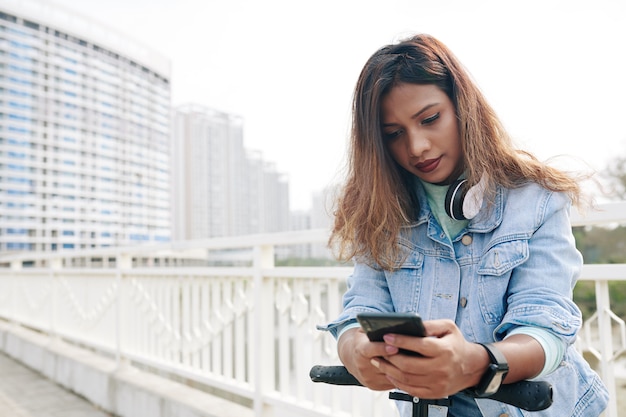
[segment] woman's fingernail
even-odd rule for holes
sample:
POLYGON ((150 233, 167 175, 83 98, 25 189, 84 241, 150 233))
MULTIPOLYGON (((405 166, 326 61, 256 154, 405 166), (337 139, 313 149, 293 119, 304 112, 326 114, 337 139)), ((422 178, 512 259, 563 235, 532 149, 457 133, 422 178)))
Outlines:
POLYGON ((398 353, 398 348, 394 346, 385 345, 385 349, 388 354, 394 354, 398 353))
POLYGON ((371 359, 370 362, 374 367, 379 368, 380 364, 378 360, 374 359, 371 359))
POLYGON ((387 334, 383 336, 384 341, 391 344, 395 341, 395 336, 394 336, 391 334, 387 334))

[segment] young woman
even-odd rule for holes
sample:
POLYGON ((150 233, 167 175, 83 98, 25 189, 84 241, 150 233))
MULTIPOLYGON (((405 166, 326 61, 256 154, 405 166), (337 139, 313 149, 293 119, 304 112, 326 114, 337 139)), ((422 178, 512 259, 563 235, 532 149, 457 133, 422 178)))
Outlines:
MULTIPOLYGON (((400 389, 425 400, 452 396, 451 407, 431 406, 430 416, 523 416, 522 410, 491 400, 456 393, 469 388, 487 395, 504 375, 504 384, 531 378, 545 379, 553 385, 554 403, 549 409, 532 415, 551 416, 598 416, 607 404, 607 389, 573 346, 581 321, 581 313, 572 300, 572 292, 583 261, 576 249, 569 220, 570 205, 580 203, 581 192, 575 179, 536 160, 532 155, 515 149, 498 118, 464 68, 446 46, 429 35, 420 35, 380 49, 366 62, 355 88, 349 173, 338 202, 331 240, 341 259, 353 259, 356 264, 345 295, 343 314, 324 328, 337 337, 340 360, 364 385, 375 390, 400 389), (421 338, 389 334, 382 343, 371 343, 354 319, 359 312, 418 312, 424 320, 428 337, 421 338), (418 352, 421 357, 399 353, 399 348, 418 352)), ((410 416, 411 404, 398 402, 403 416, 410 416)))

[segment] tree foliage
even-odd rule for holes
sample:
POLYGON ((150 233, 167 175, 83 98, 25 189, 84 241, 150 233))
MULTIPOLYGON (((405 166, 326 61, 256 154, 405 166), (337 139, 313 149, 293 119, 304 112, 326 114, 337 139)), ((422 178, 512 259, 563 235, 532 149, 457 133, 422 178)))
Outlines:
POLYGON ((615 199, 620 200, 626 200, 626 157, 620 156, 612 160, 609 164, 604 177, 607 177, 608 181, 612 186, 615 199))
MULTIPOLYGON (((578 248, 582 255, 586 264, 607 264, 626 263, 626 226, 621 226, 614 228, 604 228, 600 227, 588 228, 574 228, 574 234, 578 248)), ((588 318, 596 309, 595 290, 594 282, 579 281, 574 290, 574 299, 581 309, 584 318, 588 318)), ((612 311, 622 318, 626 320, 626 281, 611 281, 609 285, 610 298, 612 311)))
MULTIPOLYGON (((588 264, 607 264, 626 263, 626 225, 620 225, 616 227, 586 227, 574 228, 574 234, 579 251, 583 254, 584 262, 588 264)), ((612 198, 616 200, 626 200, 626 157, 620 156, 610 162, 604 175, 611 187, 612 198)), ((583 316, 587 318, 595 311, 596 307, 594 283, 581 281, 576 286, 574 290, 574 299, 583 312, 583 316)), ((623 319, 626 319, 626 281, 614 281, 609 283, 609 288, 612 311, 623 319)))

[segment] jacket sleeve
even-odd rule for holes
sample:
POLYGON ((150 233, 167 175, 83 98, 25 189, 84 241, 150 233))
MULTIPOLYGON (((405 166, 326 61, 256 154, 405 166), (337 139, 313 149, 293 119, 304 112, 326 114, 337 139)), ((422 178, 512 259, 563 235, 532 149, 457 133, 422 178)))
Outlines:
POLYGON ((528 241, 529 255, 527 261, 516 267, 513 271, 506 295, 508 307, 501 323, 494 331, 495 340, 500 340, 513 328, 520 326, 534 326, 546 329, 569 344, 573 344, 582 323, 581 312, 572 299, 574 286, 582 268, 582 256, 576 248, 569 217, 570 203, 569 199, 565 194, 559 193, 545 192, 538 203, 535 219, 535 229, 528 241))
POLYGON ((353 273, 348 277, 347 286, 347 290, 343 297, 343 310, 339 317, 325 325, 316 327, 320 330, 328 331, 336 338, 339 332, 344 326, 355 322, 357 314, 361 312, 393 312, 394 309, 387 283, 385 273, 381 270, 371 267, 364 263, 356 262, 353 273))

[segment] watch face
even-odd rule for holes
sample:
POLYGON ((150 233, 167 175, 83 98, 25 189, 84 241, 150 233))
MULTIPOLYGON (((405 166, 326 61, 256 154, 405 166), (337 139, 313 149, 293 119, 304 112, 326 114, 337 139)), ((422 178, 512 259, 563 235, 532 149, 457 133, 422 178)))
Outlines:
POLYGON ((494 394, 498 391, 507 372, 506 370, 499 369, 497 364, 491 364, 487 369, 484 375, 475 392, 479 396, 489 396, 494 394))
POLYGON ((497 392, 502 383, 503 377, 504 379, 505 373, 503 372, 496 372, 492 379, 491 380, 485 391, 486 394, 493 394, 497 392))

